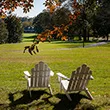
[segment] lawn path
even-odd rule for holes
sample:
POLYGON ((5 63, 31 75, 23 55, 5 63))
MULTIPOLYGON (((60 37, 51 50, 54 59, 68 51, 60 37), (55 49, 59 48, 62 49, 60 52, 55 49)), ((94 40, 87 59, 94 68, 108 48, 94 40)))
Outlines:
POLYGON ((97 42, 99 43, 90 44, 84 47, 89 47, 102 45, 109 43, 107 42, 97 42))

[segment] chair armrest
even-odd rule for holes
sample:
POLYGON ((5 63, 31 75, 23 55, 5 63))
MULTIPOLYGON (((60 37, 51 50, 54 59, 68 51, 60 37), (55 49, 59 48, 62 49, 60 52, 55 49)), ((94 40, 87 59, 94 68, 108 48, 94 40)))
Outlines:
POLYGON ((50 71, 50 76, 54 76, 54 72, 52 71, 50 71))
POLYGON ((25 77, 27 79, 31 77, 30 73, 28 71, 24 71, 25 77))
POLYGON ((62 78, 67 79, 65 80, 69 80, 71 79, 61 73, 56 73, 58 76, 58 81, 61 82, 62 78))
POLYGON ((90 79, 91 80, 95 79, 94 78, 91 74, 90 79))

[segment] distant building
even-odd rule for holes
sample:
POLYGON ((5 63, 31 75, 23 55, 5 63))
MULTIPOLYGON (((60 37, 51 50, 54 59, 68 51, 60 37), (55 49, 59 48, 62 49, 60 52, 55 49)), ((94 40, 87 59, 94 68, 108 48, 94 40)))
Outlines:
POLYGON ((34 27, 30 26, 29 27, 25 27, 24 29, 24 33, 35 33, 35 31, 34 27))

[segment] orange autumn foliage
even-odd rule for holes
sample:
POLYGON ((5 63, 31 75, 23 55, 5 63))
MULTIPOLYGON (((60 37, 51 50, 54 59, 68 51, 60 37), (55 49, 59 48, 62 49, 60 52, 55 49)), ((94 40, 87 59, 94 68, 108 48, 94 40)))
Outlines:
POLYGON ((18 0, 1 0, 0 3, 0 18, 6 17, 7 12, 8 14, 14 11, 15 11, 16 8, 19 7, 23 8, 23 12, 27 13, 31 8, 32 6, 33 8, 33 0, 19 0, 19 3, 18 0))
MULTIPOLYGON (((47 30, 49 31, 45 30, 47 31, 41 33, 41 34, 38 35, 38 39, 43 42, 49 38, 47 37, 52 38, 53 34, 54 36, 55 34, 56 38, 61 38, 62 40, 66 40, 68 36, 65 36, 64 33, 65 31, 68 32, 68 28, 71 24, 72 26, 72 23, 76 21, 77 17, 80 15, 80 11, 81 5, 76 1, 78 0, 73 0, 73 6, 72 4, 74 11, 73 15, 72 12, 69 16, 69 23, 65 25, 63 24, 60 26, 59 27, 53 26, 53 30, 47 30)), ((44 4, 45 4, 45 8, 46 6, 48 11, 49 10, 51 14, 55 11, 57 7, 61 6, 61 2, 60 4, 59 0, 46 0, 44 4)))
POLYGON ((57 38, 61 38, 62 40, 66 40, 67 38, 68 37, 64 35, 64 32, 68 32, 68 26, 66 26, 62 24, 62 25, 58 27, 54 26, 53 25, 53 30, 46 30, 37 36, 37 39, 42 42, 46 41, 47 40, 50 42, 53 35, 57 36, 55 37, 57 38))
POLYGON ((58 1, 60 0, 46 0, 44 4, 45 4, 45 8, 46 6, 47 8, 50 12, 52 14, 59 5, 60 7, 61 3, 58 1))

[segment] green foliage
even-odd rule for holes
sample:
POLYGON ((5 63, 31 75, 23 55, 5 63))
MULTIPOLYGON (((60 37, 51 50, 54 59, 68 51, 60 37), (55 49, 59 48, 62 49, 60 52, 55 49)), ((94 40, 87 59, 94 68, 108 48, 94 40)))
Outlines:
POLYGON ((8 34, 9 32, 7 42, 10 43, 15 43, 23 41, 22 40, 22 34, 23 30, 21 21, 20 20, 20 19, 15 16, 10 16, 12 15, 8 16, 5 20, 6 25, 7 23, 8 34))
POLYGON ((32 26, 33 20, 35 18, 22 17, 20 17, 23 27, 25 33, 28 32, 28 33, 35 32, 34 29, 33 24, 32 26))
POLYGON ((43 12, 41 13, 35 17, 33 21, 33 25, 36 31, 36 33, 40 33, 46 30, 46 29, 50 29, 51 25, 52 27, 51 22, 51 17, 49 12, 43 12))
POLYGON ((38 15, 34 18, 33 23, 35 29, 37 33, 40 33, 46 30, 46 29, 50 29, 50 31, 53 27, 54 26, 61 26, 63 23, 64 25, 68 24, 69 20, 69 16, 70 12, 68 9, 63 8, 59 8, 59 9, 55 11, 52 15, 48 12, 43 12, 38 15))
POLYGON ((94 17, 93 27, 95 31, 96 29, 96 33, 100 36, 107 36, 108 37, 109 32, 110 34, 110 11, 109 13, 110 7, 110 2, 107 0, 102 0, 101 3, 101 4, 95 16, 94 17))
POLYGON ((69 17, 70 11, 67 9, 63 7, 64 8, 60 8, 55 11, 52 16, 52 24, 55 26, 61 26, 63 23, 65 25, 69 23, 69 17))
POLYGON ((0 44, 5 43, 8 37, 8 32, 6 28, 6 25, 3 20, 0 20, 0 44))

